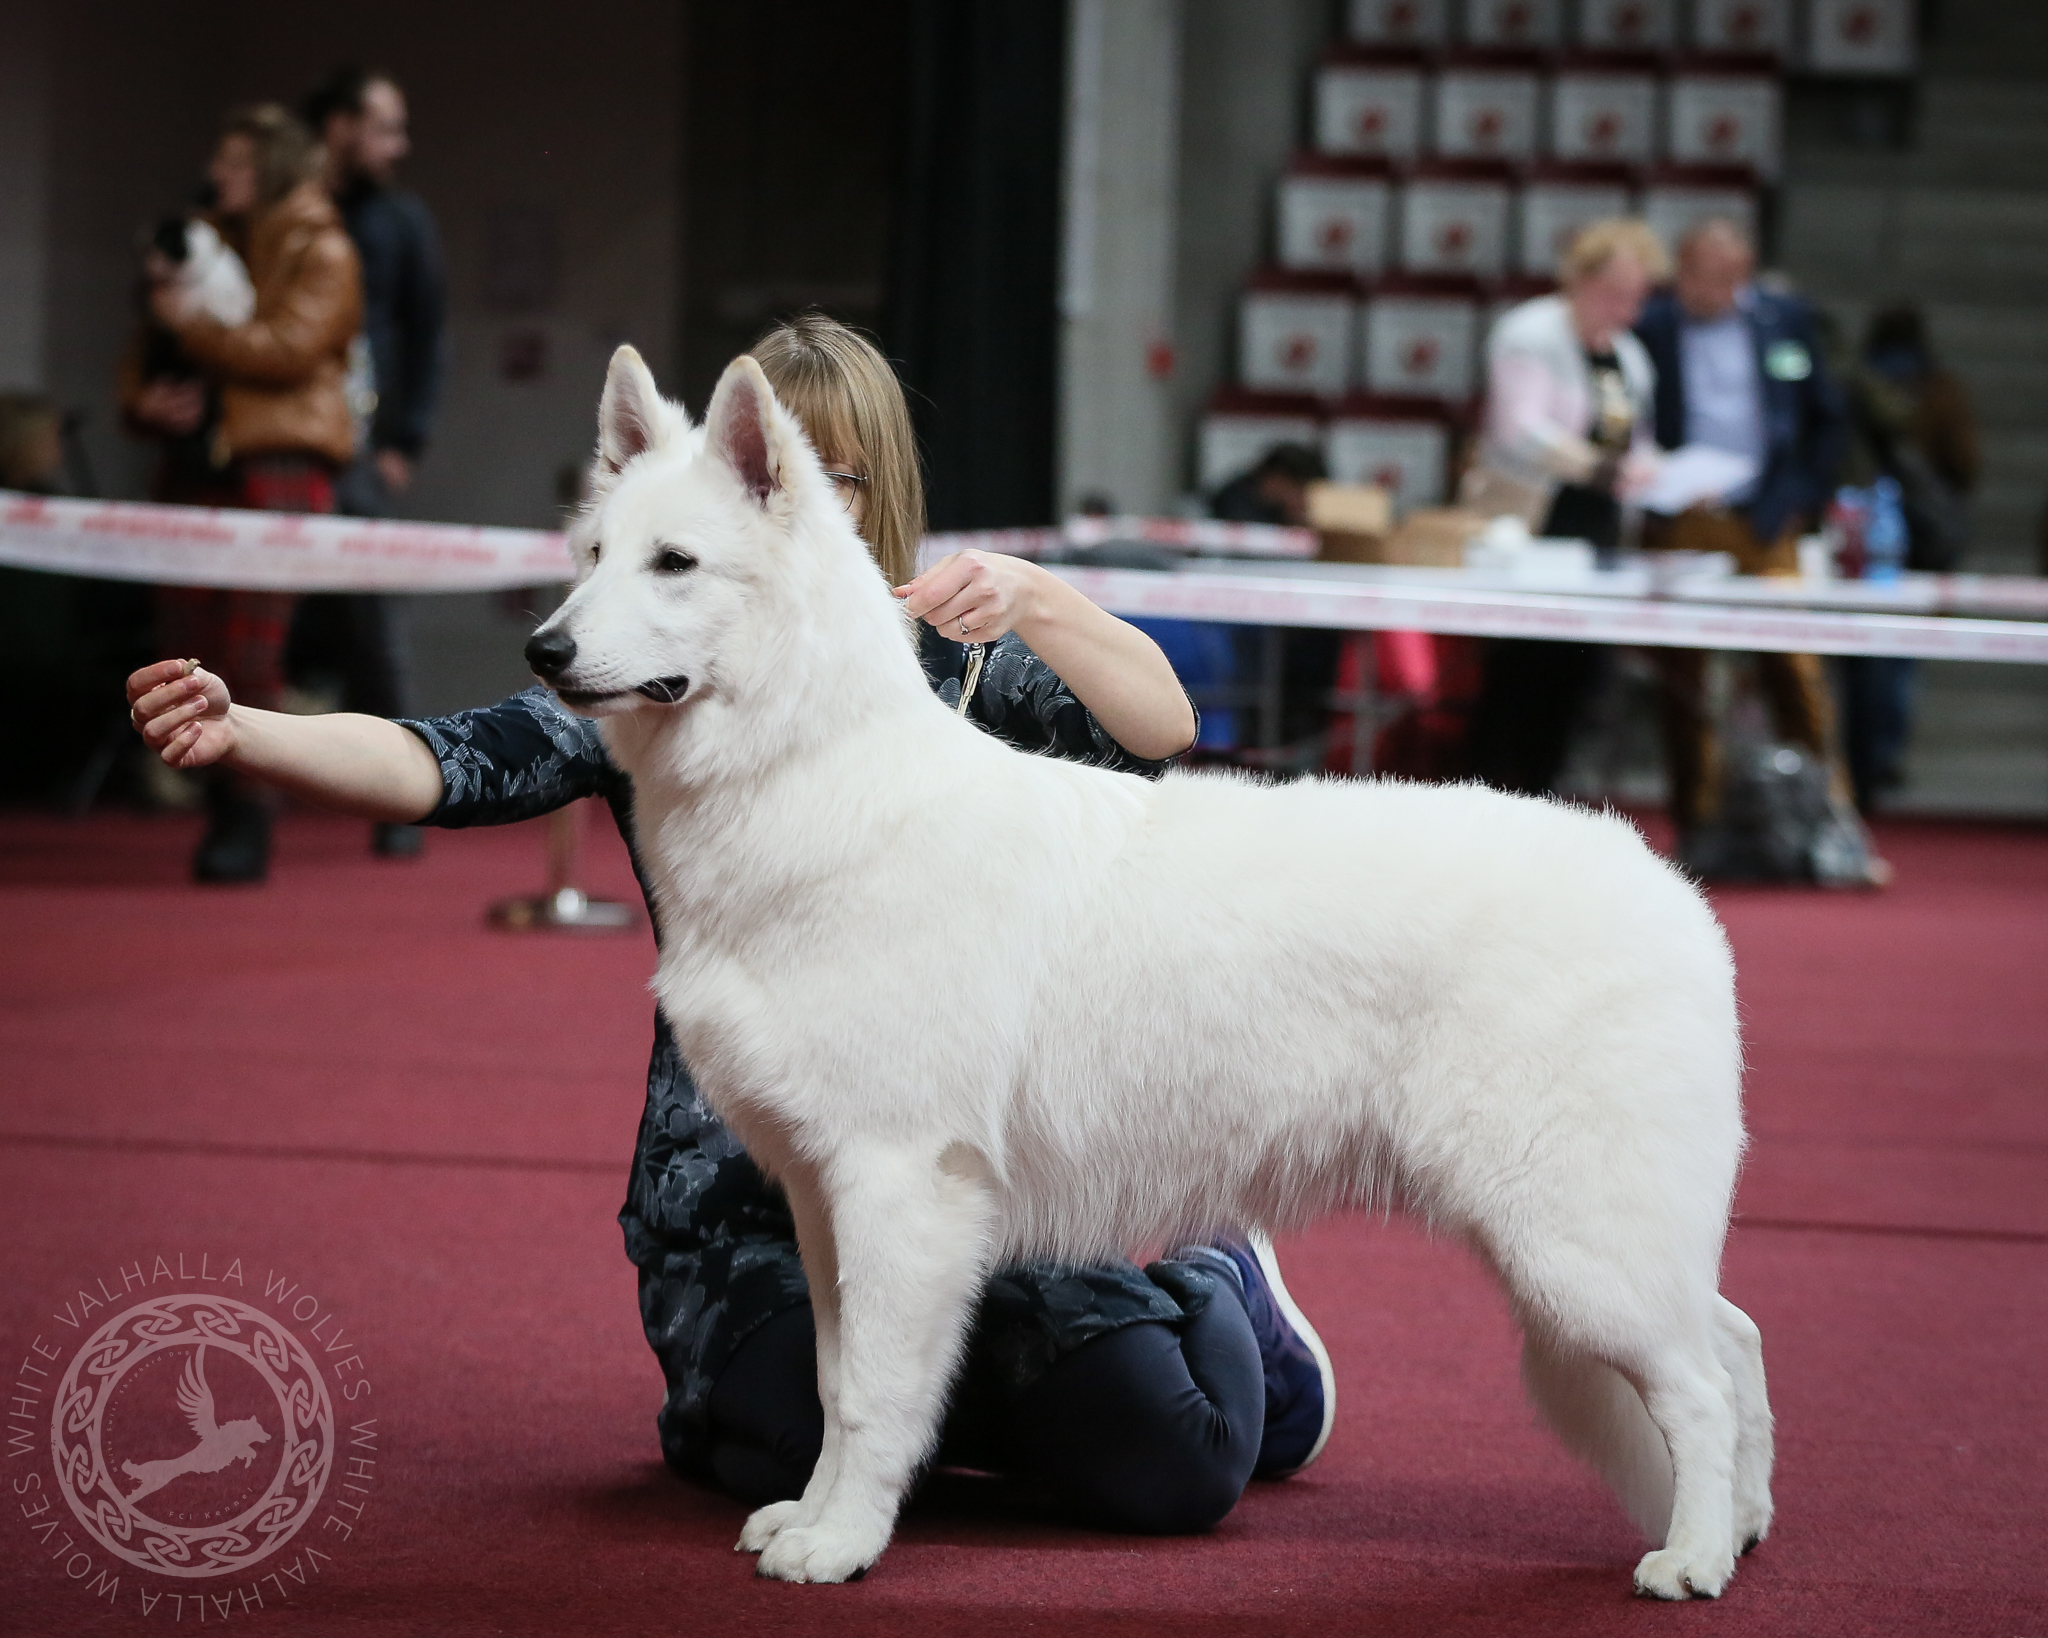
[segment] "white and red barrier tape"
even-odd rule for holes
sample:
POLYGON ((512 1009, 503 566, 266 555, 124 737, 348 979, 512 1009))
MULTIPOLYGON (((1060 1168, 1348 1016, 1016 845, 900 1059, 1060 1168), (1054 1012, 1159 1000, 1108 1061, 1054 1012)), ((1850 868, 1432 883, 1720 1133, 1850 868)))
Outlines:
POLYGON ((1819 610, 1746 607, 1675 598, 1633 598, 1469 587, 1450 583, 1454 571, 1444 571, 1440 583, 1417 580, 1395 585, 1334 574, 1271 576, 1197 568, 1167 573, 1052 565, 1053 571, 1105 609, 1122 616, 1353 630, 1416 630, 1446 634, 1547 639, 1636 646, 1876 655, 2048 665, 2048 623, 1819 610))
MULTIPOLYGON (((1942 616, 1963 609, 2048 615, 2048 582, 2024 577, 1915 576, 1895 587, 1746 580, 1693 580, 1649 596, 1629 574, 1594 576, 1568 590, 1502 586, 1497 578, 1454 570, 1372 570, 1297 562, 1315 549, 1309 531, 1180 519, 1078 518, 1065 527, 936 535, 925 542, 925 556, 971 548, 1036 556, 1056 545, 1138 540, 1167 550, 1229 552, 1273 558, 1271 567, 1192 567, 1172 573, 1058 566, 1054 570, 1117 615, 1345 629, 1412 629, 1453 634, 1542 637, 1604 643, 2048 663, 2048 623, 1942 616)), ((479 591, 560 582, 573 572, 562 535, 553 532, 38 497, 0 491, 0 564, 101 578, 260 590, 438 592, 479 591)))

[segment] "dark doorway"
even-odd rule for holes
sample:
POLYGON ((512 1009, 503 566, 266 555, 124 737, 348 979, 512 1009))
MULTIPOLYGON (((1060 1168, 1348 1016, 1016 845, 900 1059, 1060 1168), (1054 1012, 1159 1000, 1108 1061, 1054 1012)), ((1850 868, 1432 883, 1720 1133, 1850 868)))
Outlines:
POLYGON ((873 333, 883 325, 905 82, 909 7, 905 0, 751 0, 694 0, 687 7, 684 31, 683 280, 678 388, 693 414, 701 415, 722 368, 779 317, 814 306, 873 333))
POLYGON ((765 0, 747 5, 691 0, 684 29, 683 282, 678 390, 700 415, 721 369, 776 319, 811 305, 877 334, 905 380, 927 463, 932 526, 948 529, 1046 522, 1054 504, 1060 162, 1066 6, 1059 0, 873 0, 856 7, 817 0, 765 0))
POLYGON ((1057 352, 1056 282, 1059 252, 1066 7, 1057 0, 914 0, 903 160, 887 332, 912 395, 929 466, 931 523, 942 530, 1050 522, 1054 507, 1057 352))

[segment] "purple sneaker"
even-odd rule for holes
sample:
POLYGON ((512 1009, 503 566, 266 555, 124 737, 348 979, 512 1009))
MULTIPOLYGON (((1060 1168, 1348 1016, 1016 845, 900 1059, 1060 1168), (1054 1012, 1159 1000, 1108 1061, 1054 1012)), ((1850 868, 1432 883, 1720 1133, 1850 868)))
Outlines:
POLYGON ((1197 1255, 1211 1267, 1227 1268, 1242 1291, 1263 1362, 1267 1413, 1260 1452, 1252 1476, 1279 1480, 1313 1463, 1323 1451, 1334 1423, 1337 1390, 1328 1351, 1287 1290, 1269 1237, 1255 1232, 1246 1240, 1226 1240, 1176 1254, 1184 1259, 1197 1255))

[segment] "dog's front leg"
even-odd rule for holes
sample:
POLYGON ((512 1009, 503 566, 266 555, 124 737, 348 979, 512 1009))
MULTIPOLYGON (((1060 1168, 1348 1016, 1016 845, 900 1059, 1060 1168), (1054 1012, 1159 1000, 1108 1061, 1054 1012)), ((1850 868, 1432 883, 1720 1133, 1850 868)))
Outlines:
POLYGON ((794 1164, 784 1168, 778 1179, 789 1203, 811 1299, 815 1327, 817 1383, 823 1416, 820 1456, 801 1498, 766 1504, 748 1517, 734 1550, 761 1553, 779 1532, 791 1526, 815 1522, 832 1487, 838 1468, 839 1271, 828 1202, 822 1178, 814 1165, 794 1164))
POLYGON ((980 1168, 894 1147, 868 1146, 836 1156, 822 1176, 838 1269, 836 1337, 830 1346, 820 1323, 820 1385, 826 1413, 825 1449, 810 1489, 760 1552, 759 1573, 784 1580, 841 1582, 867 1569, 886 1547, 904 1492, 936 1438, 945 1395, 987 1260, 994 1203, 980 1168))

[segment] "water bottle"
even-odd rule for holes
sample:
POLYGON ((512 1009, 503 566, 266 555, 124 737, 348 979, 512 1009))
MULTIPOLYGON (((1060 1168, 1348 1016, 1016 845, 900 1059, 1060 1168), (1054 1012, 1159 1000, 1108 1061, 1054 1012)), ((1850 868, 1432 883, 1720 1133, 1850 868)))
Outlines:
POLYGON ((1865 562, 1863 578, 1873 582, 1897 582, 1903 574, 1908 554, 1909 538, 1899 483, 1889 476, 1878 478, 1869 491, 1869 508, 1864 541, 1865 562))

